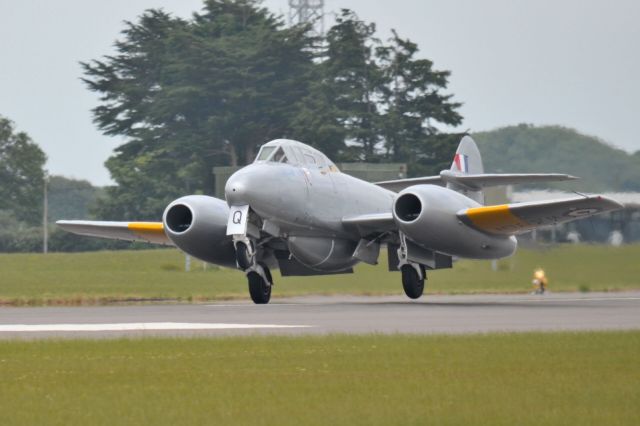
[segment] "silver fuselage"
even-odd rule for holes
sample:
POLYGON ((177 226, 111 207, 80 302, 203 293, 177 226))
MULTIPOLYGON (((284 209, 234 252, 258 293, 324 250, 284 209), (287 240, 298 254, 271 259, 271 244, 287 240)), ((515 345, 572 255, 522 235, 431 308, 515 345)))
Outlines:
MULTIPOLYGON (((391 213, 396 193, 338 171, 288 164, 264 162, 248 165, 230 177, 224 189, 228 206, 247 205, 261 218, 277 226, 282 237, 302 236, 333 237, 357 241, 361 238, 354 229, 343 224, 343 218, 366 214, 391 213)), ((449 255, 482 259, 490 259, 508 256, 515 250, 517 243, 514 237, 507 238, 489 235, 464 225, 456 218, 455 213, 458 209, 477 207, 479 203, 455 191, 445 188, 428 185, 436 195, 430 202, 436 224, 423 231, 433 235, 434 245, 425 248, 438 250, 449 255)))
POLYGON ((262 219, 267 220, 278 226, 284 234, 300 236, 328 236, 348 238, 358 238, 352 231, 343 225, 342 219, 348 216, 369 213, 386 213, 391 211, 395 193, 343 173, 287 164, 273 163, 259 163, 246 166, 231 176, 227 182, 225 189, 226 199, 229 205, 249 205, 262 219))

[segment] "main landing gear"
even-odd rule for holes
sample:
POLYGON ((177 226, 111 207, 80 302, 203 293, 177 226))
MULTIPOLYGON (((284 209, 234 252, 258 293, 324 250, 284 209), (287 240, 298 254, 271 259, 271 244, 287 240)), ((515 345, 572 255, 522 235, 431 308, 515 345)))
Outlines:
POLYGON ((235 245, 236 247, 236 260, 238 267, 244 271, 247 275, 249 291, 251 298, 255 304, 267 304, 270 300, 273 283, 271 274, 266 264, 257 261, 257 255, 254 242, 250 240, 244 241, 237 241, 235 245))
POLYGON ((424 291, 424 287, 426 275, 424 267, 422 265, 412 264, 405 264, 401 266, 402 282, 404 291, 407 296, 412 299, 417 299, 421 297, 424 291))
POLYGON ((406 295, 412 299, 417 299, 421 297, 424 291, 426 275, 425 267, 421 264, 409 261, 407 241, 404 234, 400 233, 400 246, 397 251, 398 261, 399 261, 398 268, 401 272, 403 288, 406 295))

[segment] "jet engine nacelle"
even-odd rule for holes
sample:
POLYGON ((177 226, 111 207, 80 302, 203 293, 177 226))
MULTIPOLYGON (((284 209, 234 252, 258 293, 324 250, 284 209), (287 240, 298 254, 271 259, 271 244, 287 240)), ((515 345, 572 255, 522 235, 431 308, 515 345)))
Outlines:
POLYGON ((511 255, 517 247, 516 237, 507 237, 490 235, 479 231, 464 224, 456 215, 461 210, 479 206, 479 204, 457 192, 436 185, 416 185, 407 188, 400 192, 394 201, 393 210, 393 216, 400 230, 411 240, 419 245, 432 250, 453 256, 481 259, 495 259, 511 255))
POLYGON ((236 267, 235 252, 232 239, 226 235, 226 229, 229 209, 225 201, 208 196, 192 195, 180 198, 169 204, 163 213, 163 221, 165 232, 170 240, 179 248, 186 253, 204 261, 220 265, 232 267, 236 267))
POLYGON ((289 250, 296 260, 311 269, 327 272, 336 272, 348 269, 355 265, 359 261, 353 257, 357 243, 352 241, 328 237, 300 237, 292 236, 288 238, 288 246, 289 250))

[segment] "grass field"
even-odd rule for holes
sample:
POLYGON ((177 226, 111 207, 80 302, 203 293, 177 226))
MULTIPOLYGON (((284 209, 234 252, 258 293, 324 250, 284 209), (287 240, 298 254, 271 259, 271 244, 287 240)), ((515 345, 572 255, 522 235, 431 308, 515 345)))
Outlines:
MULTIPOLYGON (((70 254, 0 254, 0 302, 13 305, 40 304, 83 304, 132 299, 166 299, 186 301, 238 298, 248 298, 244 274, 234 270, 215 268, 203 269, 201 262, 193 261, 191 272, 184 272, 184 257, 177 250, 162 250, 101 252, 70 254)), ((601 246, 564 246, 543 250, 519 250, 515 257, 498 262, 498 271, 492 271, 491 263, 486 261, 461 261, 456 263, 453 270, 441 270, 430 273, 426 292, 449 293, 482 292, 525 292, 531 290, 532 269, 543 266, 549 275, 551 291, 609 291, 640 288, 640 244, 616 248, 601 246)), ((383 252, 380 266, 359 265, 353 275, 294 278, 281 278, 276 272, 273 296, 289 296, 307 294, 401 294, 400 274, 386 270, 386 259, 383 252)))
POLYGON ((0 342, 0 408, 2 424, 112 425, 117 424, 275 424, 280 425, 323 424, 560 425, 636 425, 640 423, 640 332, 612 332, 608 333, 508 334, 461 336, 349 336, 192 339, 86 340, 62 341, 0 342))

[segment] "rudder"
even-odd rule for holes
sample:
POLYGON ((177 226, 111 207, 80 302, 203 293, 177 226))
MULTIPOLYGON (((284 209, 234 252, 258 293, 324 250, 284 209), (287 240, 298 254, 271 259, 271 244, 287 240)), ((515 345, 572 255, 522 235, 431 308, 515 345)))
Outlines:
MULTIPOLYGON (((466 134, 462 139, 456 151, 453 162, 450 169, 452 173, 461 174, 484 174, 484 169, 480 152, 474 140, 466 134)), ((473 191, 463 186, 452 183, 447 183, 447 188, 457 191, 474 200, 481 204, 484 204, 484 195, 483 191, 473 191)))
POLYGON ((482 174, 484 171, 481 155, 475 141, 470 136, 465 135, 462 139, 456 151, 453 162, 450 169, 452 171, 464 174, 482 174))

